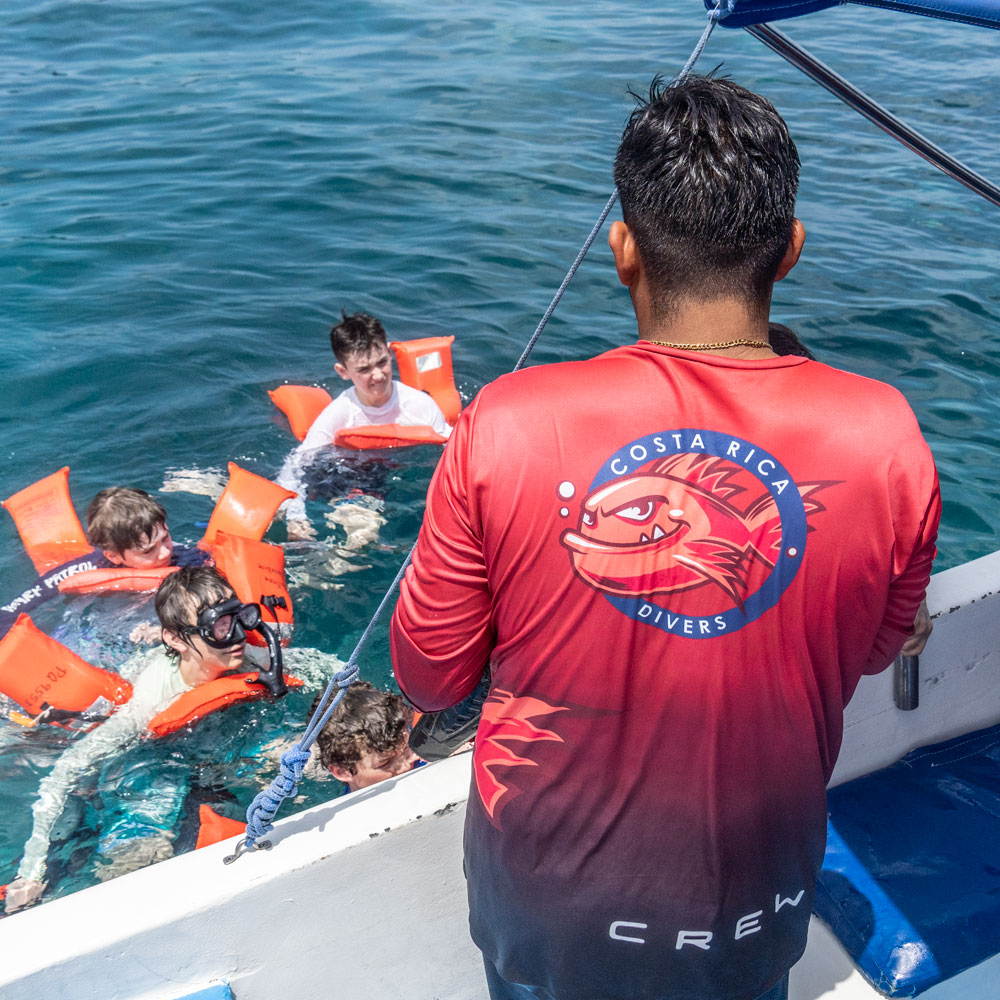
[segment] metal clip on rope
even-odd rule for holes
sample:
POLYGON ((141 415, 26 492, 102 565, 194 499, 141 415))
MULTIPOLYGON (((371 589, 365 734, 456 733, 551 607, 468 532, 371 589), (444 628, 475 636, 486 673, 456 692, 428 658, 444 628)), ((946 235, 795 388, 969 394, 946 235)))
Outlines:
POLYGON ((272 843, 268 840, 264 840, 248 845, 247 838, 243 838, 237 844, 234 853, 224 857, 223 863, 227 865, 231 864, 244 854, 251 853, 261 850, 268 851, 273 847, 272 843))

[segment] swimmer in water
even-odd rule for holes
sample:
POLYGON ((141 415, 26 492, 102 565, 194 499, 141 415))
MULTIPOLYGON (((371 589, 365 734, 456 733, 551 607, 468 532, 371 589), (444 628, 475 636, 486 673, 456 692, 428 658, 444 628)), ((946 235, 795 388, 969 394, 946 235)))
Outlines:
POLYGON ((100 551, 107 566, 146 569, 160 568, 172 565, 202 565, 208 558, 206 553, 194 547, 175 546, 166 523, 166 511, 160 503, 142 489, 117 486, 101 490, 93 499, 87 509, 87 537, 91 544, 100 551))
MULTIPOLYGON (((384 328, 379 320, 365 313, 349 315, 342 313, 342 321, 331 329, 330 342, 336 361, 334 369, 341 378, 352 383, 320 413, 299 446, 287 456, 276 482, 299 495, 283 505, 288 525, 289 540, 316 538, 316 532, 307 518, 303 498, 306 494, 305 471, 316 460, 321 449, 334 444, 337 432, 346 428, 367 425, 397 424, 410 426, 428 425, 445 439, 451 435, 451 428, 437 404, 429 395, 392 379, 392 362, 384 328)), ((352 529, 346 528, 350 544, 352 529)), ((359 541, 349 547, 360 547, 359 541)))
MULTIPOLYGON (((322 765, 337 779, 347 784, 349 791, 365 788, 411 770, 420 759, 410 750, 407 740, 414 713, 400 695, 374 688, 370 683, 361 681, 352 684, 316 739, 322 765)), ((310 710, 310 715, 315 711, 319 703, 318 697, 310 710)))
MULTIPOLYGON (((149 494, 140 489, 118 486, 100 490, 87 507, 87 537, 91 544, 100 551, 106 566, 149 570, 173 565, 196 566, 212 561, 207 553, 196 547, 175 545, 166 523, 166 512, 163 506, 149 494)), ((159 628, 152 623, 141 623, 130 634, 130 641, 156 643, 160 638, 159 628)))
MULTIPOLYGON (((161 627, 163 649, 143 651, 135 658, 141 662, 132 698, 105 723, 73 744, 61 755, 49 775, 42 780, 33 810, 33 827, 15 880, 7 887, 6 912, 11 913, 36 901, 45 890, 46 858, 53 828, 62 814, 70 794, 84 776, 117 751, 141 738, 153 718, 186 692, 242 667, 252 654, 246 646, 246 630, 260 622, 259 606, 241 604, 227 581, 214 567, 183 567, 165 579, 156 593, 155 604, 161 627)), ((170 831, 152 831, 144 850, 138 852, 133 841, 127 847, 130 857, 160 860, 173 854, 170 831)))

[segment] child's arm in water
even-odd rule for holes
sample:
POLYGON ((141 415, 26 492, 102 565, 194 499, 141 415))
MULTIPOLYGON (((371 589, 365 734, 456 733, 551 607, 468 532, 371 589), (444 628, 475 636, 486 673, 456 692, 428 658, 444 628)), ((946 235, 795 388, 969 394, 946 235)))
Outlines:
POLYGON ((16 879, 8 886, 5 909, 9 913, 38 899, 44 890, 45 864, 53 828, 63 811, 68 797, 82 778, 99 762, 138 738, 159 709, 187 689, 173 663, 161 652, 154 654, 147 652, 139 655, 145 657, 155 656, 154 660, 142 673, 136 682, 132 699, 97 729, 83 737, 64 752, 40 785, 38 798, 33 807, 33 826, 16 879))
POLYGON ((8 887, 5 908, 10 913, 38 899, 45 888, 44 875, 52 829, 62 813, 69 795, 95 764, 138 736, 149 721, 129 703, 95 731, 88 734, 64 751, 49 774, 41 781, 38 797, 33 807, 33 825, 16 878, 8 887))

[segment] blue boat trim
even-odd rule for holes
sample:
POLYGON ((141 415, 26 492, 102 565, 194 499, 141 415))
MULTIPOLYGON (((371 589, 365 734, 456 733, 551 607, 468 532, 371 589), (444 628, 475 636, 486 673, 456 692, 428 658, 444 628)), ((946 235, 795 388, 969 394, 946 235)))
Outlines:
MULTIPOLYGON (((1000 29, 1000 4, 995 0, 722 0, 718 16, 719 23, 724 27, 737 28, 809 14, 848 2, 859 5, 880 8, 996 29, 1000 29)), ((704 0, 706 9, 713 10, 717 0, 704 0)))
POLYGON ((829 794, 828 846, 814 904, 815 911, 831 928, 873 986, 888 997, 913 996, 997 954, 1000 943, 1000 868, 996 863, 996 844, 1000 842, 1000 724, 938 744, 918 749, 890 767, 832 789, 829 794))
POLYGON ((227 983, 219 983, 193 993, 175 998, 175 1000, 233 1000, 233 996, 230 987, 227 983))

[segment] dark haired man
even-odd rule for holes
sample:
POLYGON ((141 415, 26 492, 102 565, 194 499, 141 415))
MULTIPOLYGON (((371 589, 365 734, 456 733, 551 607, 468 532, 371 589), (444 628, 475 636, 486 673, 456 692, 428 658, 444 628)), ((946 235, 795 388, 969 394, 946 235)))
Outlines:
POLYGON ((302 496, 305 492, 305 471, 321 449, 334 444, 337 432, 346 428, 367 425, 401 424, 405 426, 428 425, 444 438, 450 436, 451 428, 432 396, 392 379, 392 363, 384 328, 378 319, 366 313, 347 314, 342 311, 342 320, 330 330, 330 342, 336 361, 334 368, 338 375, 352 384, 326 407, 315 420, 300 445, 288 455, 278 475, 277 482, 300 495, 283 505, 290 538, 311 538, 316 536, 307 518, 302 496))
POLYGON ((665 89, 656 84, 626 124, 615 166, 624 217, 609 233, 618 275, 631 294, 640 340, 590 360, 526 369, 487 386, 460 419, 430 488, 422 533, 393 618, 393 666, 404 693, 423 711, 441 710, 468 695, 489 663, 493 679, 477 735, 465 841, 472 936, 484 953, 491 996, 579 1000, 747 1000, 785 996, 787 971, 801 954, 825 838, 825 787, 841 745, 843 708, 863 673, 883 670, 911 633, 935 550, 939 498, 934 464, 909 407, 896 390, 798 356, 778 357, 767 342, 770 290, 797 262, 805 232, 793 215, 799 158, 784 123, 769 102, 726 80, 695 77, 665 89))

